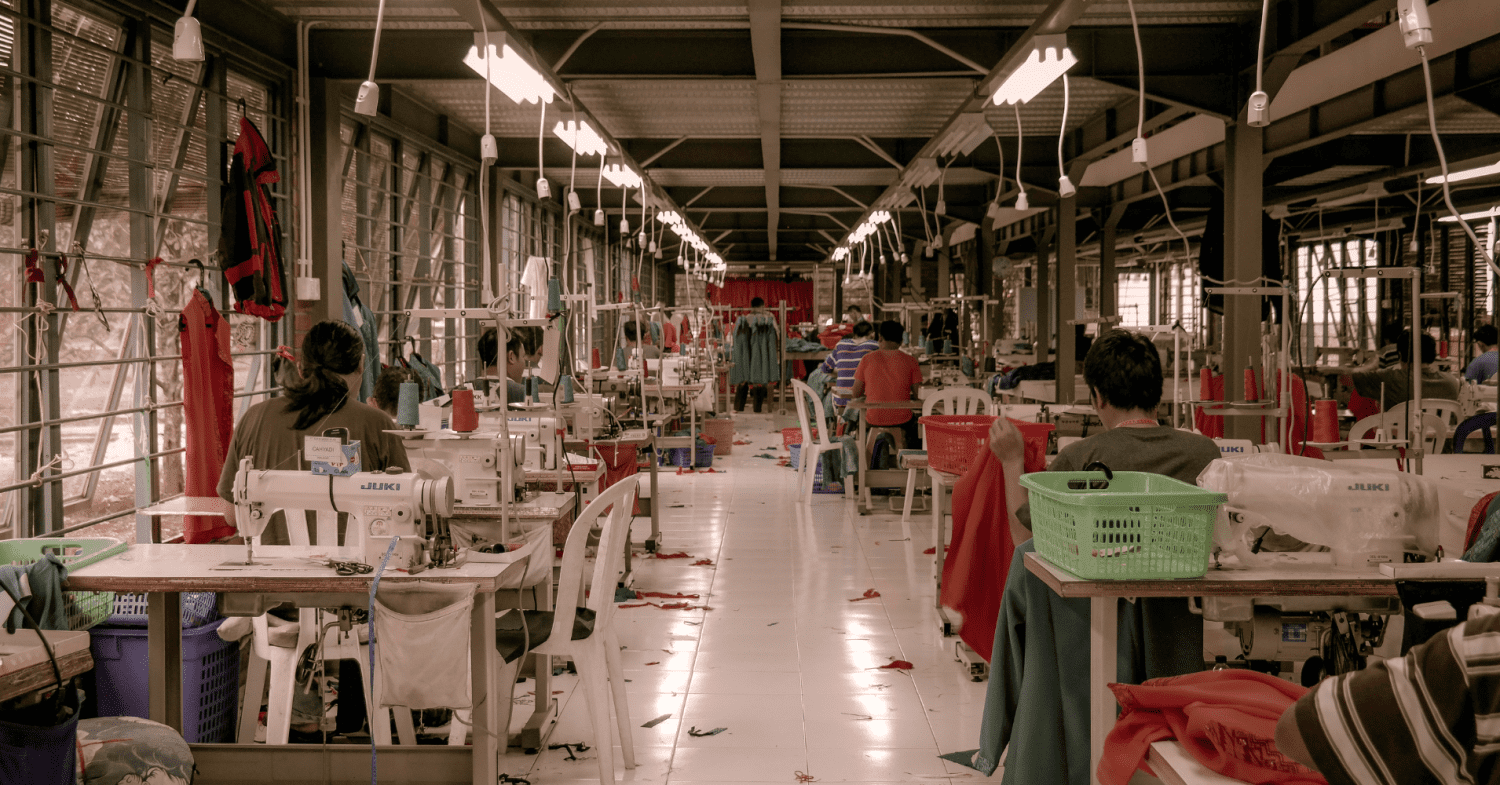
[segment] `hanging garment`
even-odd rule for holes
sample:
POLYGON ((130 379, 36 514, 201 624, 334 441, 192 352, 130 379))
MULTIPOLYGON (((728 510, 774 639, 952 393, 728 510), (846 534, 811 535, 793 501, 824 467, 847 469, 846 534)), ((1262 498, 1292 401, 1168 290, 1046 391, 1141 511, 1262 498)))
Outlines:
POLYGON ((288 300, 280 246, 281 231, 268 186, 280 180, 271 151, 250 119, 241 117, 239 137, 235 145, 230 182, 222 213, 223 221, 219 244, 221 260, 226 279, 234 291, 236 311, 274 322, 282 318, 288 300))
POLYGON ((530 297, 528 309, 528 319, 543 319, 547 317, 547 300, 548 290, 547 286, 548 270, 547 260, 542 257, 533 256, 528 258, 521 280, 521 285, 527 289, 530 297))
POLYGON ((354 327, 360 334, 365 348, 365 360, 359 400, 365 401, 373 396, 375 384, 381 368, 377 328, 373 312, 362 302, 358 280, 347 264, 342 264, 342 272, 344 321, 354 327))
POLYGON ((1015 548, 1007 508, 1003 467, 985 442, 970 470, 955 485, 952 498, 953 526, 950 545, 944 560, 941 593, 942 605, 961 613, 964 621, 959 633, 963 641, 988 662, 991 658, 1000 601, 1015 548))
POLYGON ((426 401, 444 395, 441 377, 441 371, 423 358, 419 353, 413 352, 407 358, 407 367, 415 373, 422 388, 421 400, 426 401))
POLYGON ((778 324, 775 317, 767 313, 751 313, 737 319, 733 332, 732 360, 734 364, 730 371, 730 385, 747 383, 762 385, 780 381, 778 324))
POLYGON ((650 343, 655 346, 659 347, 663 346, 663 342, 664 330, 661 322, 654 320, 649 322, 650 336, 650 343))
POLYGON ((1275 745, 1276 724, 1282 714, 1307 692, 1306 688, 1272 676, 1243 669, 1225 669, 1150 680, 1141 685, 1109 684, 1122 710, 1105 742, 1097 774, 1102 785, 1126 785, 1138 768, 1150 772, 1144 761, 1151 742, 1175 738, 1192 757, 1209 769, 1237 781, 1284 785, 1326 785, 1326 779, 1282 754, 1275 745))
POLYGON ((679 346, 678 341, 678 332, 674 324, 670 320, 662 325, 663 343, 663 348, 667 351, 676 352, 679 346))
MULTIPOLYGON (((196 289, 179 317, 180 347, 183 367, 184 415, 186 430, 186 496, 191 497, 214 497, 233 432, 234 371, 230 345, 230 326, 203 290, 196 289)), ((184 516, 184 539, 188 544, 206 543, 235 534, 235 529, 219 516, 184 516)))
MULTIPOLYGON (((67 576, 67 568, 56 556, 49 554, 28 565, 0 565, 0 584, 4 584, 10 591, 0 590, 0 596, 10 597, 12 592, 19 599, 43 630, 69 630, 65 598, 62 588, 67 576), (30 590, 21 582, 24 575, 30 590)), ((11 632, 29 625, 19 603, 3 621, 6 629, 11 632)))

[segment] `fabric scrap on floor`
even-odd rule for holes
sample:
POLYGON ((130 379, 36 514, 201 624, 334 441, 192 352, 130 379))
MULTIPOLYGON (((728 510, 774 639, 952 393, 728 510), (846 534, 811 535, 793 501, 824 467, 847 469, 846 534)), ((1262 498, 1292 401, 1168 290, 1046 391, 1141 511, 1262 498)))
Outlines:
POLYGON ((641 598, 638 592, 636 592, 626 587, 620 587, 616 586, 614 601, 617 603, 626 602, 641 598))
POLYGON ((724 727, 717 727, 710 730, 703 730, 701 731, 695 727, 690 727, 689 731, 689 735, 693 737, 702 737, 713 736, 728 730, 724 727))
POLYGON ((973 762, 973 758, 979 751, 978 749, 968 750, 955 752, 939 755, 938 757, 964 766, 970 768, 978 769, 973 762))
POLYGON ((644 723, 641 727, 646 728, 652 728, 669 719, 672 715, 668 713, 655 718, 644 723))
POLYGON ((653 554, 651 558, 660 559, 683 559, 692 558, 690 555, 684 552, 679 552, 667 554, 658 552, 658 553, 653 554))
POLYGON ((708 559, 702 559, 695 562, 690 566, 714 566, 713 560, 708 559))
POLYGON ((924 550, 922 554, 929 555, 936 555, 936 546, 930 547, 924 550))
MULTIPOLYGON (((634 596, 625 597, 625 601, 636 599, 656 598, 675 599, 700 599, 700 594, 672 593, 654 591, 637 591, 632 592, 634 596)), ((618 597, 617 592, 617 601, 621 601, 618 597)))
POLYGON ((911 670, 915 667, 911 662, 903 660, 895 660, 883 666, 880 666, 879 669, 911 670))
MULTIPOLYGON (((584 743, 581 742, 577 743, 548 744, 548 750, 565 750, 568 754, 566 760, 573 761, 578 760, 576 754, 588 751, 592 748, 584 743)), ((507 780, 510 782, 526 782, 523 780, 507 780)))
POLYGON ((801 771, 796 771, 794 774, 795 780, 799 783, 809 783, 817 781, 813 775, 807 774, 801 771))
POLYGON ((771 459, 775 459, 775 456, 768 454, 763 453, 752 456, 756 458, 771 459))
POLYGON ((873 589, 867 589, 861 597, 849 599, 849 602, 855 602, 882 597, 880 593, 872 588, 873 589))

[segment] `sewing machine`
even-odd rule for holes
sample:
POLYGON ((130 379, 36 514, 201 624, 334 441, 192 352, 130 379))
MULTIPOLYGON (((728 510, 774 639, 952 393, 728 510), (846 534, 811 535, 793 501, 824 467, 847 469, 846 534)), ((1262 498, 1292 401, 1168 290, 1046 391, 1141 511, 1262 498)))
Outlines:
POLYGON ((386 569, 407 569, 423 564, 429 547, 426 521, 431 515, 445 521, 454 511, 454 489, 450 478, 426 479, 414 473, 384 472, 362 472, 348 476, 322 476, 294 470, 259 470, 252 468, 252 459, 244 458, 236 471, 233 494, 237 523, 249 540, 262 534, 273 512, 279 509, 339 512, 349 515, 344 546, 360 556, 366 565, 379 565, 393 537, 400 537, 386 569))
POLYGON ((436 433, 424 433, 406 438, 405 447, 414 471, 429 477, 451 477, 456 509, 494 508, 507 498, 502 485, 507 474, 503 471, 506 460, 511 460, 514 471, 510 472, 511 500, 516 499, 516 490, 524 485, 524 473, 520 471, 526 451, 524 435, 511 434, 512 449, 504 449, 504 440, 499 433, 477 433, 468 434, 443 431, 436 433))

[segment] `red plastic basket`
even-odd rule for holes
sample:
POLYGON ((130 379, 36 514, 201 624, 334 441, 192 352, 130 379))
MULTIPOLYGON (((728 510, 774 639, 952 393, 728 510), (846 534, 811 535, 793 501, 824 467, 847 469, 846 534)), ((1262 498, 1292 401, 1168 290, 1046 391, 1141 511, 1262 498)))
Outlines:
MULTIPOLYGON (((988 415, 928 415, 919 419, 925 431, 925 444, 930 468, 952 474, 965 474, 987 442, 989 431, 997 417, 988 415)), ((1027 471, 1041 470, 1032 465, 1044 459, 1050 434, 1054 429, 1053 424, 1026 422, 1010 419, 1011 423, 1019 429, 1027 446, 1027 471)))
MULTIPOLYGON (((790 448, 792 445, 801 444, 803 440, 802 429, 799 427, 782 429, 783 443, 784 448, 790 448)), ((814 439, 818 439, 818 433, 816 427, 810 430, 814 439)))

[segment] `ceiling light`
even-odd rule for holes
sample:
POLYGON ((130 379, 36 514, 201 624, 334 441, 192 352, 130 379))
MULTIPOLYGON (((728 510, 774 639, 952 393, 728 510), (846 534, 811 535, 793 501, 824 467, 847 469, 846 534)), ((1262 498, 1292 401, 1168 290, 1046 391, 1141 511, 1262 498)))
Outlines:
POLYGON ((1079 61, 1068 48, 1065 35, 1034 36, 1032 51, 1025 61, 1008 76, 992 96, 995 105, 1027 103, 1079 61))
POLYGON ((938 157, 960 155, 970 155, 982 141, 991 137, 994 132, 987 122, 983 112, 969 112, 960 114, 936 143, 934 155, 938 157))
POLYGON ((625 188, 640 188, 643 182, 641 176, 628 167, 621 164, 615 164, 604 167, 602 176, 616 187, 625 188))
MULTIPOLYGON (((1500 207, 1497 207, 1477 212, 1462 214, 1461 218, 1466 221, 1490 218, 1500 217, 1500 207)), ((1457 221, 1452 215, 1438 217, 1437 221, 1452 223, 1457 221)))
MULTIPOLYGON (((1500 174, 1500 162, 1491 165, 1450 173, 1446 179, 1448 183, 1458 182, 1500 174)), ((1425 179, 1425 184, 1441 184, 1446 180, 1443 176, 1439 175, 1425 179)))
POLYGON ((935 158, 924 158, 916 159, 910 164, 901 179, 901 184, 909 188, 924 188, 936 182, 941 174, 935 158))
POLYGON ((1338 207, 1390 196, 1382 182, 1373 182, 1365 185, 1344 189, 1320 196, 1316 200, 1316 205, 1322 207, 1338 207))
POLYGON ((665 211, 656 213, 657 220, 668 225, 676 225, 681 223, 682 219, 680 215, 674 211, 665 211))
POLYGON ((475 33, 475 42, 463 62, 482 77, 488 73, 490 82, 515 103, 550 103, 555 99, 556 92, 546 78, 521 56, 507 41, 502 31, 488 34, 488 43, 484 33, 475 33))
POLYGON ((197 0, 189 0, 184 14, 174 25, 173 58, 179 61, 202 62, 205 58, 204 47, 199 20, 192 16, 197 0))
POLYGON ((608 144, 584 121, 569 121, 565 123, 559 121, 554 128, 554 134, 578 154, 582 156, 593 155, 606 155, 608 151, 608 144))

